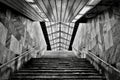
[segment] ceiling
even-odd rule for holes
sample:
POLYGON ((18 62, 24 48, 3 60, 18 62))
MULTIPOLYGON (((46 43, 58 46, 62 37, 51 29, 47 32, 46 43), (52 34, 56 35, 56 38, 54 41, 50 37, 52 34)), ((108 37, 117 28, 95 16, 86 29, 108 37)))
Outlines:
POLYGON ((82 17, 97 4, 102 0, 0 0, 0 2, 1 2, 16 10, 22 14, 24 14, 24 15, 32 20, 37 21, 43 22, 44 20, 47 30, 48 36, 52 50, 68 50, 72 36, 73 31, 74 27, 76 21, 82 17))

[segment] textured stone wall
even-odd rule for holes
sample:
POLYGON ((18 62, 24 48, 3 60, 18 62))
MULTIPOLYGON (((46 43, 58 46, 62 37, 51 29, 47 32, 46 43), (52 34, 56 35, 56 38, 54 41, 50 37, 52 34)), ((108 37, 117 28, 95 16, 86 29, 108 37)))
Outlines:
POLYGON ((82 50, 84 46, 87 50, 91 50, 93 52, 102 59, 109 63, 113 66, 119 69, 120 69, 120 7, 114 7, 110 9, 109 9, 96 17, 96 18, 90 20, 89 19, 87 23, 80 23, 79 26, 77 34, 73 44, 73 48, 74 47, 77 49, 82 50))
POLYGON ((27 26, 27 30, 31 37, 33 41, 33 45, 34 49, 39 50, 41 51, 38 53, 38 57, 41 55, 43 55, 45 50, 46 50, 47 46, 46 48, 46 44, 43 34, 40 23, 38 22, 34 22, 30 25, 32 26, 27 26), (40 54, 39 55, 39 53, 40 53, 40 54))
POLYGON ((29 49, 30 50, 34 50, 31 53, 31 55, 28 55, 28 57, 19 58, 19 59, 14 61, 10 64, 6 66, 0 70, 0 80, 6 79, 8 78, 10 73, 19 68, 24 61, 30 56, 34 57, 38 56, 40 57, 42 53, 46 50, 46 42, 45 42, 43 34, 41 28, 40 23, 35 21, 32 21, 27 18, 21 14, 15 11, 9 7, 1 3, 0 4, 0 65, 1 65, 9 61, 17 56, 18 56, 24 52, 29 49))
POLYGON ((13 54, 22 54, 20 53, 24 51, 24 50, 28 48, 29 49, 33 48, 37 51, 41 50, 41 52, 46 49, 46 43, 44 39, 43 33, 42 32, 41 27, 39 22, 35 22, 34 20, 34 22, 28 19, 19 13, 0 3, 0 6, 5 8, 1 8, 0 11, 0 40, 1 44, 7 48, 9 50, 13 52, 15 53, 13 54))
MULTIPOLYGON (((80 23, 79 26, 74 42, 72 46, 78 50, 84 50, 84 46, 85 48, 85 50, 91 50, 91 52, 92 52, 97 56, 119 70, 120 70, 120 6, 116 6, 118 7, 112 7, 112 8, 105 11, 97 16, 93 19, 88 20, 88 22, 86 23, 80 23)), ((107 75, 107 79, 110 80, 119 80, 118 74, 106 66, 105 68, 109 70, 108 71, 111 73, 105 72, 103 72, 107 75)), ((76 54, 79 54, 81 53, 77 53, 75 50, 76 54)))

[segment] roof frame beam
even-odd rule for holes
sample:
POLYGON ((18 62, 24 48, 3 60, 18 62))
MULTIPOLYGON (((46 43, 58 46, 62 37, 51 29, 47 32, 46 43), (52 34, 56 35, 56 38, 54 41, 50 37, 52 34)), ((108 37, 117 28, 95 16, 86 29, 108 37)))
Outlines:
POLYGON ((66 39, 63 37, 55 37, 57 38, 53 38, 53 39, 49 41, 52 41, 58 39, 63 39, 67 41, 71 41, 70 40, 66 39))
POLYGON ((69 28, 73 28, 75 27, 71 27, 71 26, 66 24, 62 22, 60 23, 62 24, 69 27, 69 28))
POLYGON ((58 44, 62 44, 69 47, 70 46, 65 43, 61 42, 57 42, 50 45, 52 46, 58 44))
POLYGON ((61 22, 58 22, 53 24, 45 27, 47 27, 47 28, 51 27, 55 25, 57 25, 61 22))
POLYGON ((62 46, 59 46, 51 48, 53 49, 60 48, 67 49, 68 51, 68 48, 62 46))
POLYGON ((63 31, 58 31, 48 34, 49 36, 57 33, 62 33, 72 36, 72 35, 63 31))

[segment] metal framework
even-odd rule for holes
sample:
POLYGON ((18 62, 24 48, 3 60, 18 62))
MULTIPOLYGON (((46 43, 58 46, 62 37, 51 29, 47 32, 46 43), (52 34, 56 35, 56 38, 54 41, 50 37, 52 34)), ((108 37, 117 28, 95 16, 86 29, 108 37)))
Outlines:
MULTIPOLYGON (((61 42, 63 44, 64 42, 64 45, 69 46, 73 31, 74 27, 74 25, 75 21, 76 21, 83 15, 85 14, 81 14, 79 13, 83 10, 87 10, 83 8, 90 6, 89 9, 92 9, 90 8, 94 6, 93 5, 88 3, 91 1, 94 1, 94 0, 33 0, 33 2, 29 2, 32 0, 28 1, 30 0, 25 0, 26 2, 29 1, 28 4, 32 6, 33 4, 37 6, 39 9, 40 10, 36 9, 39 14, 44 14, 39 16, 45 21, 49 39, 50 41, 51 46, 55 44, 58 44, 60 48, 61 44, 60 46, 61 42), (57 40, 58 42, 55 41, 57 40), (68 43, 69 41, 69 45, 68 43)), ((100 0, 96 0, 95 1, 99 1, 100 0)), ((58 48, 57 46, 56 48, 58 48)))
POLYGON ((63 42, 57 42, 53 44, 50 45, 52 46, 58 44, 62 44, 68 46, 70 46, 63 42))

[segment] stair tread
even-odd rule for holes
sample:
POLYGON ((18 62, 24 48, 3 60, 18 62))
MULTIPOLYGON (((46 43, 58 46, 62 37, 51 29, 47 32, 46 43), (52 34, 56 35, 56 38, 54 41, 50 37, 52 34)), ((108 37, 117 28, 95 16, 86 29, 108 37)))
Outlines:
POLYGON ((95 70, 90 70, 92 69, 88 70, 80 69, 82 70, 78 69, 70 69, 66 70, 68 69, 64 70, 62 70, 58 69, 60 70, 52 69, 48 69, 36 70, 28 70, 30 69, 26 70, 28 69, 22 70, 24 69, 18 71, 32 71, 30 72, 37 71, 51 71, 64 72, 69 72, 73 71, 71 72, 78 71, 76 72, 88 71, 97 71, 95 70))
POLYGON ((106 78, 101 74, 99 74, 99 72, 92 66, 94 65, 91 65, 89 61, 85 59, 65 58, 35 58, 37 59, 33 58, 29 61, 23 66, 20 70, 16 72, 12 75, 11 80, 33 80, 31 79, 38 80, 52 80, 50 79, 55 80, 101 80, 106 78))
POLYGON ((86 79, 91 78, 93 79, 94 77, 96 79, 103 78, 105 77, 99 76, 57 76, 59 75, 51 76, 43 75, 37 76, 33 76, 29 75, 31 76, 28 75, 26 76, 17 76, 11 77, 14 78, 14 77, 21 78, 71 78, 69 79, 76 78, 81 78, 85 79, 88 78, 86 79))
POLYGON ((27 74, 24 73, 20 74, 22 73, 18 73, 13 76, 80 76, 78 77, 82 76, 86 77, 91 76, 102 76, 99 74, 93 73, 89 74, 91 73, 83 73, 85 74, 81 73, 60 73, 62 74, 58 73, 41 73, 35 74, 37 73, 33 74, 35 73, 25 73, 27 74))

